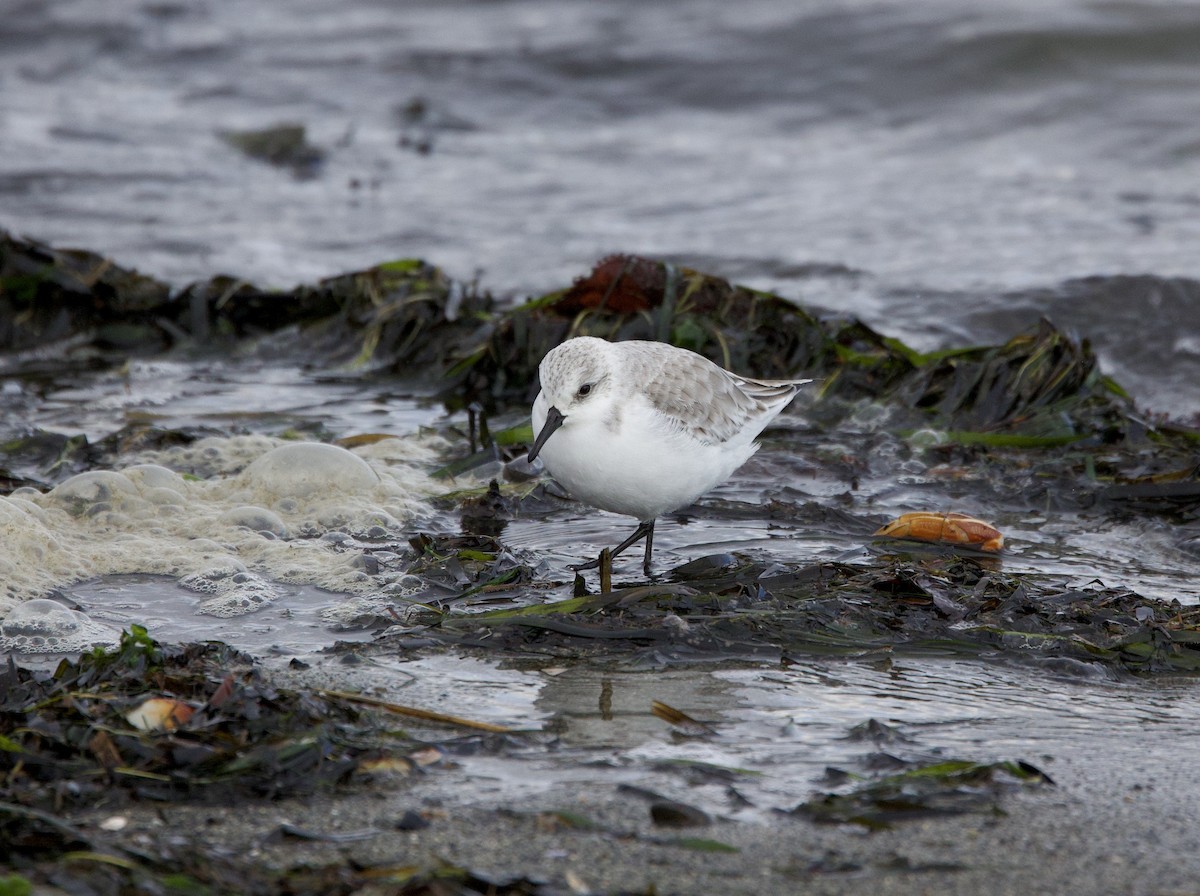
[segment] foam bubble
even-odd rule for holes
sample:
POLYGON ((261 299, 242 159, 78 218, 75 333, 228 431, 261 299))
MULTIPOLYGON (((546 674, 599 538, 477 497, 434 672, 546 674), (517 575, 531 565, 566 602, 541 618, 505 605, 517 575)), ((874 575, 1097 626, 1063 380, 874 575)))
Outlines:
POLYGON ((271 511, 261 507, 249 505, 243 505, 226 511, 218 518, 218 522, 224 525, 235 527, 242 527, 261 534, 265 533, 285 539, 288 535, 286 526, 280 517, 271 511))
MULTIPOLYGON (((7 503, 10 510, 19 510, 32 517, 40 523, 45 524, 49 522, 48 516, 44 510, 32 501, 30 497, 40 497, 40 493, 32 489, 18 489, 9 495, 7 503)), ((0 507, 0 518, 5 511, 0 507)))
POLYGON ((55 601, 47 599, 33 599, 15 607, 0 625, 0 649, 26 654, 49 653, 78 653, 95 646, 116 646, 120 639, 119 632, 93 621, 83 613, 71 609, 55 601))
POLYGON ((120 473, 109 471, 89 471, 71 477, 53 489, 49 494, 52 499, 74 516, 93 515, 100 511, 124 504, 137 497, 137 490, 129 479, 120 473))
POLYGON ((141 454, 127 468, 80 473, 45 494, 23 488, 0 500, 0 534, 6 549, 0 553, 0 620, 19 602, 42 596, 53 588, 105 575, 152 574, 175 577, 206 597, 199 611, 225 616, 250 612, 279 599, 278 583, 313 585, 336 593, 359 594, 387 587, 399 571, 368 575, 356 561, 355 539, 402 539, 407 521, 430 510, 424 498, 440 491, 425 471, 437 464, 439 439, 386 439, 353 451, 317 443, 284 442, 261 436, 204 439, 194 444, 141 454), (234 569, 225 577, 213 577, 213 570, 234 569))
POLYGON ((70 554, 63 546, 64 529, 71 529, 66 512, 59 512, 57 521, 54 515, 22 498, 0 498, 0 541, 5 547, 0 553, 0 618, 7 617, 20 601, 42 595, 61 583, 86 578, 86 564, 71 559, 70 554))
POLYGON ((160 465, 175 471, 192 475, 204 479, 238 473, 254 460, 278 445, 278 441, 262 435, 246 435, 231 437, 211 437, 199 440, 186 446, 175 446, 164 451, 146 453, 142 459, 147 465, 160 465))
POLYGON ((353 493, 372 489, 380 485, 380 478, 363 459, 340 447, 321 443, 297 443, 283 445, 271 450, 251 463, 242 474, 243 481, 254 491, 274 500, 291 497, 301 498, 344 491, 353 493))
POLYGON ((185 481, 179 474, 172 470, 157 464, 137 464, 124 468, 121 472, 135 487, 144 490, 166 489, 181 494, 186 490, 185 481))
POLYGON ((168 488, 151 488, 146 490, 142 493, 142 497, 149 503, 165 506, 183 506, 186 502, 185 496, 178 491, 168 488))

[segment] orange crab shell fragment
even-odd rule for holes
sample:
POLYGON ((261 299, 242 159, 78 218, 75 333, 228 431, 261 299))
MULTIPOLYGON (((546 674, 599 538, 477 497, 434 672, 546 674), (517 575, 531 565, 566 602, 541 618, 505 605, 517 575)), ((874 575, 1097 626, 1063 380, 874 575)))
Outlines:
POLYGON ((193 707, 182 701, 169 698, 150 698, 126 714, 126 721, 135 728, 142 731, 170 731, 187 722, 196 711, 193 707))
POLYGON ((959 513, 912 512, 903 514, 873 533, 878 536, 962 545, 986 552, 998 552, 1003 549, 1004 538, 1000 531, 984 521, 959 513))

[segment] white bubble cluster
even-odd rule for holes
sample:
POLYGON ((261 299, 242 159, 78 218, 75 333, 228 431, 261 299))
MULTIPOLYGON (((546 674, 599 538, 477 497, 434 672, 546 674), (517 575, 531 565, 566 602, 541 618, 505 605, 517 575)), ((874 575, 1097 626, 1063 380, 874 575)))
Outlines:
POLYGON ((71 609, 51 599, 35 599, 16 606, 0 624, 0 651, 30 654, 53 653, 78 653, 96 646, 112 647, 119 643, 120 633, 116 630, 93 621, 83 613, 71 609))
POLYGON ((284 589, 261 576, 249 571, 240 562, 198 571, 184 577, 178 581, 182 587, 209 596, 199 606, 197 612, 218 617, 226 618, 244 615, 259 609, 271 603, 282 594, 284 589))
POLYGON ((358 553, 342 546, 348 538, 401 538, 407 521, 429 511, 424 498, 438 490, 425 471, 436 463, 439 443, 432 439, 386 439, 353 451, 321 443, 281 441, 260 436, 209 439, 139 457, 137 463, 119 470, 92 470, 70 478, 46 494, 24 487, 0 502, 0 619, 10 619, 18 606, 62 586, 101 576, 139 573, 171 576, 203 597, 197 611, 224 617, 249 613, 279 599, 280 583, 313 585, 340 593, 363 593, 386 584, 368 577, 358 562, 358 553))
POLYGON ((402 615, 408 611, 407 607, 398 607, 391 597, 382 593, 375 593, 367 595, 358 595, 321 610, 319 617, 324 622, 344 628, 354 628, 365 623, 372 624, 377 620, 390 618, 398 621, 402 620, 402 615))

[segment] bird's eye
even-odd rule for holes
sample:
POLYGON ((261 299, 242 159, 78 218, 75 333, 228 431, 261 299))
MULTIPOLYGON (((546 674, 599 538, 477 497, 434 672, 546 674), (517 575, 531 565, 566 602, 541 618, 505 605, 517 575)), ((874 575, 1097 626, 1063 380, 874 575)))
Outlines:
POLYGON ((589 383, 584 383, 578 390, 577 395, 580 397, 585 397, 591 393, 593 385, 589 383))

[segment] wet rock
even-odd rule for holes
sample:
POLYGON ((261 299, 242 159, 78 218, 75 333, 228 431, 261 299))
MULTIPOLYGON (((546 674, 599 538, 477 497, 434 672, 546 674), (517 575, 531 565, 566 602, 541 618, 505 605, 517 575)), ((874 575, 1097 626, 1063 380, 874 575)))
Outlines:
POLYGON ((284 123, 261 129, 238 131, 223 131, 218 134, 225 142, 238 149, 251 158, 279 167, 287 168, 299 179, 308 179, 316 176, 325 157, 325 151, 308 143, 304 124, 284 123))
POLYGON ((430 823, 425 817, 415 810, 407 810, 394 824, 395 829, 401 831, 413 831, 425 829, 430 826, 430 823))
POLYGON ((489 484, 487 492, 482 496, 466 498, 461 504, 461 519, 464 534, 497 537, 515 516, 516 501, 503 495, 498 482, 494 478, 489 484))
POLYGON ((713 821, 707 813, 696 807, 680 802, 668 800, 662 800, 652 803, 649 809, 652 820, 657 826, 674 828, 707 826, 713 821))

